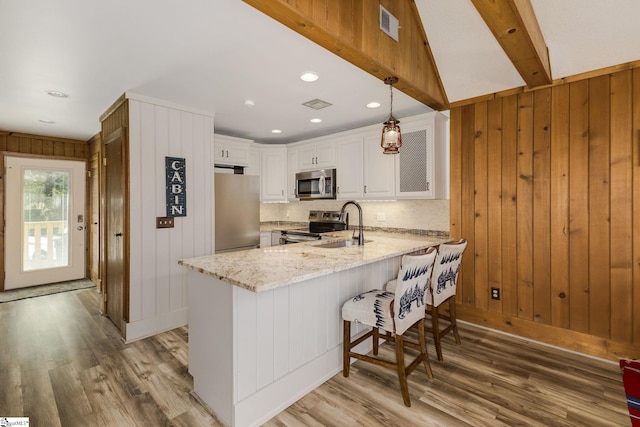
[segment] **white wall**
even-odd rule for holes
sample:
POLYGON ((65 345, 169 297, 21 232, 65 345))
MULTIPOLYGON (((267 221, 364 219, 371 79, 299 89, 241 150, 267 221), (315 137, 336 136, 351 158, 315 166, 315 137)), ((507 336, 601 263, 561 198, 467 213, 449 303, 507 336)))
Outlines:
POLYGON ((129 101, 130 197, 130 318, 127 324, 125 338, 129 341, 187 324, 188 295, 185 275, 177 260, 212 253, 212 175, 213 115, 127 93, 129 101), (156 217, 166 217, 165 160, 166 156, 186 158, 186 178, 187 216, 174 218, 174 228, 156 229, 156 217))
MULTIPOLYGON (((359 201, 363 211, 363 222, 365 226, 372 227, 412 229, 443 231, 450 231, 449 200, 400 200, 396 201, 359 201), (384 221, 378 220, 378 214, 384 214, 384 221)), ((262 203, 260 216, 261 222, 282 221, 307 222, 309 210, 339 210, 345 201, 341 200, 316 200, 310 201, 283 203, 262 203)), ((357 210, 353 207, 347 207, 350 217, 350 224, 358 224, 357 210)))

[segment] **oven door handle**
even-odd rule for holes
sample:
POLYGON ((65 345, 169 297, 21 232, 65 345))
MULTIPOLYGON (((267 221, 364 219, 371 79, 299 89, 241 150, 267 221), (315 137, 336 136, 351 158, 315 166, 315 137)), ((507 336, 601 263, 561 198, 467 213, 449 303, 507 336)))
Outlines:
POLYGON ((286 238, 281 238, 280 240, 281 244, 285 244, 302 243, 312 241, 309 239, 304 239, 286 238))

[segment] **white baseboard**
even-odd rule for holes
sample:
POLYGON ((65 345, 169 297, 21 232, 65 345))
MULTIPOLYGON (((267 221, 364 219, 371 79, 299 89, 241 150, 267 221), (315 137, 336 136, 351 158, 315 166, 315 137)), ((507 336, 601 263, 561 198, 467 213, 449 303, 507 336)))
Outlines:
POLYGON ((126 323, 125 328, 125 343, 136 341, 145 338, 173 329, 186 325, 188 322, 188 308, 185 307, 179 310, 164 314, 164 315, 132 322, 126 323))

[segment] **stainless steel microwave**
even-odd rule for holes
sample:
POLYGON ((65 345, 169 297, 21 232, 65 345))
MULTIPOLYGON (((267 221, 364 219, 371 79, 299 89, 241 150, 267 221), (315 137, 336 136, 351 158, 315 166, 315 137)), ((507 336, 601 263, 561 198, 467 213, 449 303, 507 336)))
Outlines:
POLYGON ((303 172, 296 173, 296 196, 301 200, 330 199, 336 199, 336 169, 326 169, 303 172))

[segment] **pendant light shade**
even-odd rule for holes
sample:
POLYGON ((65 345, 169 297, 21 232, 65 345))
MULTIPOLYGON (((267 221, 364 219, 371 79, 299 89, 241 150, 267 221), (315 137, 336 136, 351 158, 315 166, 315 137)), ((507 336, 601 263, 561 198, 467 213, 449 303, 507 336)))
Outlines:
POLYGON ((402 145, 401 131, 399 125, 400 121, 393 116, 393 96, 392 85, 398 81, 398 77, 388 77, 384 79, 385 84, 388 84, 390 88, 390 117, 384 122, 384 126, 382 130, 381 145, 384 154, 399 154, 399 149, 402 145))

